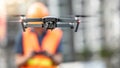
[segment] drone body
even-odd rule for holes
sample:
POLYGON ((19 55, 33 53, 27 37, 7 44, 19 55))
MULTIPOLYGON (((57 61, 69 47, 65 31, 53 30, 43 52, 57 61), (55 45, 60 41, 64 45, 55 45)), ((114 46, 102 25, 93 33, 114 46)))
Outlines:
POLYGON ((80 21, 78 17, 72 18, 58 18, 50 16, 49 16, 42 18, 27 18, 23 15, 20 16, 20 21, 24 32, 25 30, 25 28, 30 27, 41 27, 47 29, 51 29, 51 30, 57 27, 62 27, 60 28, 65 27, 71 27, 69 28, 74 29, 74 26, 75 28, 75 32, 77 32, 79 25, 80 21), (43 22, 43 24, 31 24, 28 22, 43 22), (75 26, 76 25, 76 28, 75 26))

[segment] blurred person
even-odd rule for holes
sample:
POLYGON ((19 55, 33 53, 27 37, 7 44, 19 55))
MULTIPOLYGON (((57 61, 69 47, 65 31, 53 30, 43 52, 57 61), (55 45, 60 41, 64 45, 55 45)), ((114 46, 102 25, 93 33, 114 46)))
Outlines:
MULTIPOLYGON (((19 35, 18 35, 15 45, 16 51, 15 62, 17 67, 20 68, 55 68, 62 62, 61 45, 62 34, 62 30, 58 28, 56 28, 52 30, 45 30, 44 28, 40 27, 36 27, 32 28, 27 28, 25 32, 23 32, 19 35)), ((27 18, 42 18, 49 15, 48 9, 47 8, 43 3, 39 2, 32 4, 28 9, 28 11, 26 15, 27 18)), ((30 22, 28 23, 35 24, 41 24, 44 22, 30 22)))
POLYGON ((0 10, 0 46, 4 46, 6 43, 6 27, 7 29, 6 24, 6 15, 7 15, 5 1, 4 0, 0 0, 0 7, 1 5, 0 10))

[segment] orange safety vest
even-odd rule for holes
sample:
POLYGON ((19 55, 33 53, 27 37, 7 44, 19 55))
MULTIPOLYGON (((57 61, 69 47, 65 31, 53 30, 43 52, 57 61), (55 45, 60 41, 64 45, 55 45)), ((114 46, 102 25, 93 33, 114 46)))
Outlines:
MULTIPOLYGON (((40 45, 38 41, 37 35, 33 32, 30 31, 32 30, 29 30, 23 33, 23 48, 24 56, 28 54, 28 52, 32 49, 34 49, 35 52, 46 51, 50 54, 53 55, 54 55, 59 44, 62 37, 62 31, 58 28, 52 30, 48 30, 46 35, 45 36, 42 41, 41 46, 40 45)), ((27 61, 29 62, 25 63, 26 64, 19 67, 21 68, 55 68, 57 67, 52 64, 52 60, 48 57, 43 55, 37 55, 35 56, 29 60, 27 61)))

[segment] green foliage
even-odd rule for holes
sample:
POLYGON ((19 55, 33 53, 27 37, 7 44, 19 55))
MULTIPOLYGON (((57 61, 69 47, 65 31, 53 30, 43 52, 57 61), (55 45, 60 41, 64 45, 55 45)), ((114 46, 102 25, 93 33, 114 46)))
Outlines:
POLYGON ((101 57, 105 58, 109 58, 115 53, 111 50, 106 48, 102 48, 102 50, 100 52, 101 57))
POLYGON ((89 60, 91 58, 92 54, 92 52, 87 48, 86 47, 82 53, 81 52, 81 56, 82 56, 84 60, 89 60))

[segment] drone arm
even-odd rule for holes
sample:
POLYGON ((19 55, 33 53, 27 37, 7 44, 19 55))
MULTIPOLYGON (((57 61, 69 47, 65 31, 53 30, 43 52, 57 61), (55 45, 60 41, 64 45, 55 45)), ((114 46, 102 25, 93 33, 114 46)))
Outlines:
POLYGON ((22 21, 26 22, 38 22, 43 21, 42 18, 27 18, 22 21))
POLYGON ((25 31, 24 23, 22 21, 21 23, 23 31, 25 31))
POLYGON ((27 23, 23 26, 28 27, 42 27, 42 24, 31 24, 27 23))
POLYGON ((72 27, 75 25, 72 23, 76 22, 77 24, 75 30, 75 32, 77 32, 80 22, 80 20, 78 18, 80 17, 76 16, 74 20, 73 18, 69 19, 71 18, 67 19, 69 18, 57 19, 61 22, 72 22, 68 24, 67 23, 65 27, 69 26, 72 27))
POLYGON ((57 27, 71 27, 71 28, 75 25, 72 23, 57 23, 57 27))
POLYGON ((75 32, 77 32, 80 22, 81 21, 77 20, 77 24, 76 27, 75 32))
POLYGON ((77 24, 75 30, 76 33, 79 27, 80 21, 76 15, 75 19, 77 24))
POLYGON ((60 18, 59 17, 58 22, 72 22, 72 23, 77 21, 73 18, 60 18))

